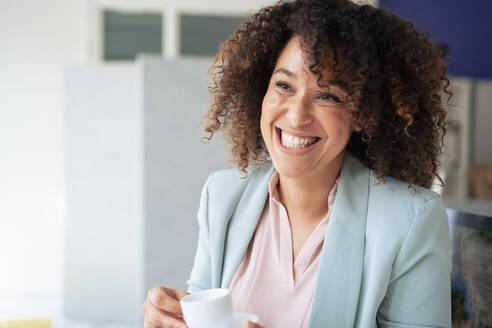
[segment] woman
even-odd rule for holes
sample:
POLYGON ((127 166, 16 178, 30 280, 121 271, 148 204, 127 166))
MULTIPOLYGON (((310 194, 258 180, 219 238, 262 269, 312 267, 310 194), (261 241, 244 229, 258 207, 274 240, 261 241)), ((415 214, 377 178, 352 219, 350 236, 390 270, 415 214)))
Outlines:
POLYGON ((439 195, 429 189, 436 175, 445 129, 445 112, 441 104, 441 93, 449 84, 443 62, 444 52, 412 25, 385 10, 344 0, 298 0, 280 2, 253 15, 221 48, 211 69, 213 103, 208 112, 206 132, 222 131, 229 142, 233 162, 240 168, 212 172, 203 188, 198 218, 200 233, 195 261, 188 283, 188 292, 162 287, 152 288, 142 309, 146 327, 185 327, 178 300, 189 292, 220 287, 231 288, 235 312, 251 312, 257 314, 263 327, 450 327, 450 279, 451 263, 448 252, 450 244, 446 213, 439 195))

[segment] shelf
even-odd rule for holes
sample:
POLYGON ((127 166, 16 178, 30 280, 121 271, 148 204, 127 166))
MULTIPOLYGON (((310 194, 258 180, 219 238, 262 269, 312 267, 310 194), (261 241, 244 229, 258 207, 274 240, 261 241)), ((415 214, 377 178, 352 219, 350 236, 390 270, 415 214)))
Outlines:
POLYGON ((443 202, 446 208, 450 209, 454 209, 461 212, 477 215, 489 217, 492 219, 492 201, 488 200, 470 199, 463 199, 457 198, 443 197, 443 202))

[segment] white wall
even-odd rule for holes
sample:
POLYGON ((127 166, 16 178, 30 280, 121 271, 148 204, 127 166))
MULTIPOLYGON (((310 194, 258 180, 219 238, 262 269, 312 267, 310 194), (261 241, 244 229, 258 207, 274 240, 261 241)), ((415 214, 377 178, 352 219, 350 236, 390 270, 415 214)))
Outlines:
POLYGON ((65 177, 66 181, 65 196, 66 216, 64 270, 64 312, 67 316, 82 318, 95 322, 114 321, 118 322, 135 323, 144 299, 139 297, 142 284, 140 273, 143 261, 142 238, 144 205, 143 148, 143 118, 141 68, 135 64, 85 65, 67 69, 65 88, 65 177))
POLYGON ((52 0, 48 1, 26 0, 0 0, 0 180, 0 297, 13 296, 31 298, 61 293, 62 243, 62 234, 64 218, 63 166, 62 109, 63 71, 66 64, 83 62, 86 52, 84 42, 84 28, 85 0, 52 0))

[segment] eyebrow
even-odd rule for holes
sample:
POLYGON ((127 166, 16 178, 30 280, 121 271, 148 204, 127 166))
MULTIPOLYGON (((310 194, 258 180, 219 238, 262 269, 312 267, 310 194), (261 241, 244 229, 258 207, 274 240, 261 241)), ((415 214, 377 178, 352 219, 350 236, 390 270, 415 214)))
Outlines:
POLYGON ((283 73, 290 77, 297 77, 296 74, 286 69, 280 68, 276 70, 275 70, 273 74, 282 73, 283 73))
MULTIPOLYGON (((340 88, 347 92, 348 92, 348 88, 346 84, 346 83, 343 82, 338 80, 329 80, 327 81, 329 86, 335 86, 340 88)), ((283 73, 288 76, 291 77, 297 78, 297 75, 294 73, 288 70, 283 68, 278 68, 280 69, 276 69, 272 75, 280 73, 283 73)))

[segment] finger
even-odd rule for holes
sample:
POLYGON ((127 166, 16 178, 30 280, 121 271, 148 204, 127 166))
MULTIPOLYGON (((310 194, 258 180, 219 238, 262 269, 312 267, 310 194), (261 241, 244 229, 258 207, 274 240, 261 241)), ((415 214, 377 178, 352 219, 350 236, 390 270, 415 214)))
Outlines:
POLYGON ((180 319, 184 318, 185 317, 181 314, 179 314, 168 312, 164 310, 161 311, 166 315, 180 319))
POLYGON ((187 328, 185 321, 182 319, 178 318, 168 315, 163 311, 156 308, 155 308, 150 315, 149 318, 152 323, 155 327, 176 328, 187 328))
POLYGON ((150 302, 148 298, 147 299, 144 303, 141 309, 142 314, 144 314, 144 328, 158 328, 158 326, 153 323, 150 318, 153 310, 152 311, 153 306, 150 302))
POLYGON ((183 316, 180 300, 184 297, 189 295, 191 294, 183 290, 177 289, 167 289, 166 291, 168 295, 172 296, 173 297, 177 300, 178 300, 177 304, 178 306, 178 310, 171 314, 182 318, 183 316))
POLYGON ((142 312, 145 316, 145 319, 150 323, 152 328, 187 328, 185 321, 172 315, 168 314, 164 311, 157 308, 149 301, 147 300, 142 308, 142 312))
POLYGON ((177 289, 168 289, 168 293, 173 293, 176 298, 177 299, 179 300, 184 297, 189 295, 191 294, 183 290, 177 289))
POLYGON ((163 287, 159 286, 152 288, 149 292, 149 298, 153 305, 158 308, 162 310, 182 316, 182 312, 180 304, 175 295, 173 291, 169 291, 163 287))
POLYGON ((156 328, 146 317, 144 320, 144 328, 156 328))

